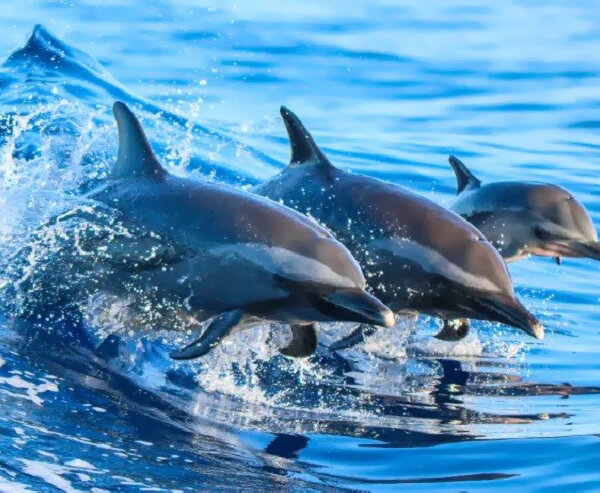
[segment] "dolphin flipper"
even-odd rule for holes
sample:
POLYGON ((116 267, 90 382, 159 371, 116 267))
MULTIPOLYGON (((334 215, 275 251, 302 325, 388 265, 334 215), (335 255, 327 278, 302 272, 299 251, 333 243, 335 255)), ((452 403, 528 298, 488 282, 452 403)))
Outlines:
POLYGON ((481 181, 475 177, 471 171, 467 167, 464 163, 454 156, 449 156, 449 162, 453 169, 456 176, 457 184, 457 195, 461 193, 465 189, 477 188, 481 186, 481 181))
POLYGON ((222 314, 214 318, 199 338, 179 351, 174 351, 170 353, 170 357, 176 360, 186 360, 195 359, 205 355, 221 341, 225 337, 231 332, 233 328, 240 324, 244 316, 244 312, 240 310, 233 310, 222 314))
POLYGON ((291 332, 293 337, 291 342, 286 347, 281 349, 280 353, 286 356, 297 358, 310 356, 316 351, 317 345, 317 331, 316 333, 317 323, 312 323, 310 324, 298 324, 290 325, 291 332))
POLYGON ((332 343, 329 347, 330 350, 335 351, 346 349, 350 348, 356 345, 365 341, 367 337, 373 334, 377 329, 375 326, 367 324, 361 324, 347 336, 336 342, 332 343))
POLYGON ((445 341, 454 342, 459 341, 463 339, 468 335, 470 327, 470 322, 466 319, 456 319, 452 320, 444 320, 442 328, 439 333, 435 335, 435 338, 445 341))

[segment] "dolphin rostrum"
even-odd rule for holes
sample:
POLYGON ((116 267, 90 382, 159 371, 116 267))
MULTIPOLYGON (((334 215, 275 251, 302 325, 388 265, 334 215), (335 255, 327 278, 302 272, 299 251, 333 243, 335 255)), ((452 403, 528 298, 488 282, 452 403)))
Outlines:
MULTIPOLYGON (((505 263, 493 247, 476 228, 452 212, 424 198, 398 186, 369 177, 348 173, 333 166, 294 113, 282 106, 281 112, 291 143, 291 160, 289 166, 276 176, 255 188, 255 192, 287 205, 315 218, 331 230, 349 249, 364 269, 370 290, 395 312, 414 311, 437 316, 443 319, 472 318, 501 322, 518 328, 537 338, 543 338, 543 327, 516 297, 505 263)), ((334 350, 347 347, 363 340, 366 328, 363 324, 344 342, 333 344, 334 350)), ((468 327, 460 322, 456 328, 446 324, 439 338, 459 339, 468 327)))
POLYGON ((457 181, 457 197, 451 209, 476 226, 499 251, 507 262, 514 261, 526 256, 533 255, 555 258, 559 264, 561 257, 582 257, 600 260, 600 246, 597 233, 589 215, 581 203, 577 201, 571 193, 561 187, 551 184, 521 181, 504 181, 482 184, 462 162, 454 156, 450 156, 449 161, 455 173, 457 181))
MULTIPOLYGON (((86 198, 118 213, 119 229, 112 223, 112 229, 127 232, 105 235, 95 232, 78 237, 77 248, 87 253, 72 271, 72 276, 85 279, 87 290, 95 287, 119 296, 138 295, 147 312, 159 311, 168 304, 197 321, 212 320, 199 339, 171 355, 174 359, 191 359, 204 355, 235 328, 264 320, 291 323, 294 340, 282 353, 292 356, 306 356, 316 348, 315 322, 350 321, 387 326, 394 325, 394 315, 386 306, 365 290, 366 283, 360 267, 347 249, 314 221, 293 210, 264 198, 228 186, 182 178, 170 174, 159 164, 138 120, 125 104, 117 101, 113 107, 119 134, 118 158, 108 182, 90 193, 86 198)), ((67 265, 75 265, 71 258, 67 265)))

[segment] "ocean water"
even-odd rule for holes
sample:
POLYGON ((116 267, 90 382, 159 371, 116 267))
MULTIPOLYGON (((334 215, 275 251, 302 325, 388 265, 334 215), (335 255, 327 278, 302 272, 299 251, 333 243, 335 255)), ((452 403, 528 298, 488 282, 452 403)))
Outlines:
MULTIPOLYGON (((335 165, 395 182, 449 206, 456 186, 446 155, 459 155, 485 181, 505 178, 552 181, 572 190, 600 225, 600 28, 597 1, 438 1, 220 2, 112 0, 67 2, 23 0, 2 5, 0 88, 0 283, 5 313, 0 313, 0 491, 173 491, 222 490, 361 491, 600 490, 600 288, 597 281, 600 265, 590 260, 567 260, 559 266, 549 259, 531 259, 509 266, 518 292, 546 326, 546 340, 537 341, 495 324, 475 323, 474 333, 458 345, 434 341, 435 320, 404 320, 362 345, 336 355, 323 346, 309 360, 291 361, 277 354, 286 334, 277 327, 260 327, 236 334, 200 362, 175 363, 166 354, 186 338, 165 330, 122 333, 127 345, 117 354, 99 354, 93 349, 104 336, 122 327, 123 300, 90 300, 84 324, 51 323, 36 331, 10 316, 11 292, 10 263, 14 253, 26 247, 37 227, 105 177, 116 157, 116 129, 109 109, 116 98, 131 104, 141 117, 160 159, 172 173, 245 187, 274 175, 289 159, 288 141, 277 111, 282 103, 299 114, 335 165)), ((324 344, 348 332, 348 326, 326 327, 324 344)))

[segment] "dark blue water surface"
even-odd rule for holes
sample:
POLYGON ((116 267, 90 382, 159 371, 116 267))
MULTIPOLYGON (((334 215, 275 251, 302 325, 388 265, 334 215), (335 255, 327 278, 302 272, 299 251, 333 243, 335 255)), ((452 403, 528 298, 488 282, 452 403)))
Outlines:
MULTIPOLYGON (((34 229, 106 175, 116 157, 116 129, 109 109, 117 98, 135 106, 163 163, 176 174, 245 186, 274 175, 287 161, 290 149, 277 110, 284 103, 301 116, 335 164, 400 184, 449 205, 456 185, 446 157, 450 152, 464 159, 484 181, 505 178, 552 181, 569 188, 589 209, 596 225, 600 225, 600 4, 596 1, 388 1, 221 2, 126 0, 68 2, 25 0, 2 4, 0 49, 6 54, 0 70, 0 266, 4 273, 13 253, 25 247, 34 229)), ((600 490, 600 263, 570 259, 560 266, 549 260, 531 259, 510 266, 518 292, 546 325, 547 339, 539 342, 497 325, 479 323, 465 341, 455 344, 433 341, 434 320, 401 321, 397 329, 378 332, 368 343, 336 356, 323 347, 307 361, 290 361, 277 354, 285 332, 264 326, 236 334, 200 362, 178 364, 166 355, 188 337, 168 332, 122 330, 127 300, 78 300, 88 304, 85 323, 49 325, 36 331, 0 313, 0 491, 184 491, 204 489, 287 490, 545 490, 600 490), (128 345, 117 354, 93 352, 95 344, 117 330, 128 345)), ((13 306, 11 277, 0 274, 4 306, 13 306)), ((348 332, 348 326, 326 327, 325 343, 348 332)))

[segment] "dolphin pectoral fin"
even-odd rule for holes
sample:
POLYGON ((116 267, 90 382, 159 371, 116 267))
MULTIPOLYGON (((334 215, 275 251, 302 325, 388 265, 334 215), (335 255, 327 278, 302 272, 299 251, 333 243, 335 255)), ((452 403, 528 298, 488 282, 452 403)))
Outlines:
POLYGON ((470 322, 466 319, 456 319, 452 320, 444 320, 442 328, 434 337, 437 339, 445 341, 454 342, 462 340, 468 335, 470 327, 470 322))
POLYGON ((461 193, 465 189, 477 188, 481 186, 480 180, 476 178, 473 174, 467 167, 464 163, 454 156, 449 156, 449 162, 453 169, 456 177, 457 183, 457 195, 461 193))
POLYGON ((317 345, 317 331, 316 333, 317 324, 315 323, 301 325, 297 324, 289 325, 292 333, 292 341, 284 348, 280 349, 280 353, 286 356, 296 358, 307 357, 311 355, 316 351, 317 345))
POLYGON ((244 312, 240 310, 233 310, 222 314, 214 318, 199 338, 179 351, 174 351, 170 353, 170 357, 176 360, 189 360, 198 358, 206 354, 231 332, 233 328, 240 324, 244 316, 244 312))
POLYGON ((377 327, 373 325, 367 324, 361 324, 347 336, 336 342, 332 343, 329 347, 330 350, 335 351, 346 349, 353 347, 358 344, 364 342, 368 336, 372 335, 377 329, 377 327))

